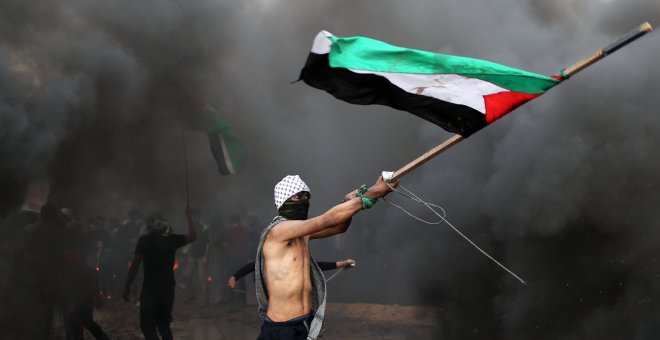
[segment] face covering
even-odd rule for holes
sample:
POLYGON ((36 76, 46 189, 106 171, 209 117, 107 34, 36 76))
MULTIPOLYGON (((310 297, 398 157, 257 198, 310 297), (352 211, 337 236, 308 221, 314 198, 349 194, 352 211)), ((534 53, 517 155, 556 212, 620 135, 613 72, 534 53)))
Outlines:
POLYGON ((171 234, 171 228, 166 221, 161 215, 152 215, 147 221, 147 231, 150 233, 161 234, 165 236, 171 234))
POLYGON ((294 195, 298 193, 305 192, 309 193, 310 189, 298 175, 293 176, 289 175, 291 176, 287 176, 275 185, 274 190, 274 201, 276 209, 282 208, 282 204, 294 195))
POLYGON ((308 218, 309 202, 309 198, 305 197, 301 197, 298 201, 293 201, 290 199, 284 202, 278 211, 279 215, 289 220, 305 220, 308 218))

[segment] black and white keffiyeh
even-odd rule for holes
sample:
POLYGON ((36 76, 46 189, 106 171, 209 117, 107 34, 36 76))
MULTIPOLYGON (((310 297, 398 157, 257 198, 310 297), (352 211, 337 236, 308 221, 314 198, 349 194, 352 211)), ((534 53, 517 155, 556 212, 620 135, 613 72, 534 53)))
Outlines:
POLYGON ((303 180, 297 175, 288 175, 275 185, 274 192, 274 202, 278 210, 285 201, 295 194, 304 191, 310 192, 309 188, 303 180))

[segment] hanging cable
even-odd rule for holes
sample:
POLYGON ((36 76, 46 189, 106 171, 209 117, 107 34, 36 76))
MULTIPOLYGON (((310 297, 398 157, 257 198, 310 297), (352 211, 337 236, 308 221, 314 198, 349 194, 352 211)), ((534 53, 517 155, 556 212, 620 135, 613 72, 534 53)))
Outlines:
POLYGON ((410 216, 424 223, 431 225, 436 225, 445 222, 457 233, 481 253, 515 278, 522 284, 526 286, 528 284, 516 274, 510 270, 483 250, 447 220, 445 210, 441 207, 437 205, 423 201, 423 200, 409 190, 399 185, 398 187, 406 191, 409 195, 405 194, 394 188, 390 184, 386 182, 390 189, 399 194, 413 201, 423 204, 437 216, 442 220, 435 222, 428 222, 414 215, 403 208, 383 198, 388 203, 400 209, 410 216), (434 207, 441 210, 442 214, 435 210, 434 207))
POLYGON ((326 282, 328 282, 330 281, 339 274, 345 269, 348 267, 342 267, 340 268, 327 279, 326 278, 326 282))

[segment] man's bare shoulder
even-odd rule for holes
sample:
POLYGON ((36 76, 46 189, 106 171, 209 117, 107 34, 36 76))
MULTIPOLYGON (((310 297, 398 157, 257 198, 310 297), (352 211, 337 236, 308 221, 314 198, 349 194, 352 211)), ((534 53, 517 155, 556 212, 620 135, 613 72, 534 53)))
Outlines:
POLYGON ((289 236, 292 230, 301 226, 302 226, 305 221, 301 220, 286 220, 279 223, 272 228, 267 234, 266 241, 279 242, 288 242, 292 237, 289 236))
MULTIPOLYGON (((283 237, 277 233, 276 227, 277 228, 281 226, 279 225, 270 230, 270 231, 267 235, 263 246, 264 256, 269 257, 273 256, 277 257, 285 253, 304 245, 306 245, 309 240, 309 236, 303 236, 288 238, 283 237)), ((300 221, 291 221, 294 226, 300 221)), ((281 230, 281 231, 286 230, 286 225, 281 230)))
POLYGON ((326 218, 325 214, 305 220, 289 220, 281 222, 272 228, 269 234, 269 239, 283 242, 302 237, 309 236, 319 231, 332 225, 332 219, 326 218))

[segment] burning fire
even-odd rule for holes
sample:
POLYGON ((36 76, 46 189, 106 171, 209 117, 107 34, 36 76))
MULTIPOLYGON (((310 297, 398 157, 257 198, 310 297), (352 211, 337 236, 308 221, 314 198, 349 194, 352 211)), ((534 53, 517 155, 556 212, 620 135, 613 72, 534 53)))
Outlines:
POLYGON ((175 271, 179 268, 179 264, 178 260, 175 259, 175 261, 173 265, 173 270, 175 271))

